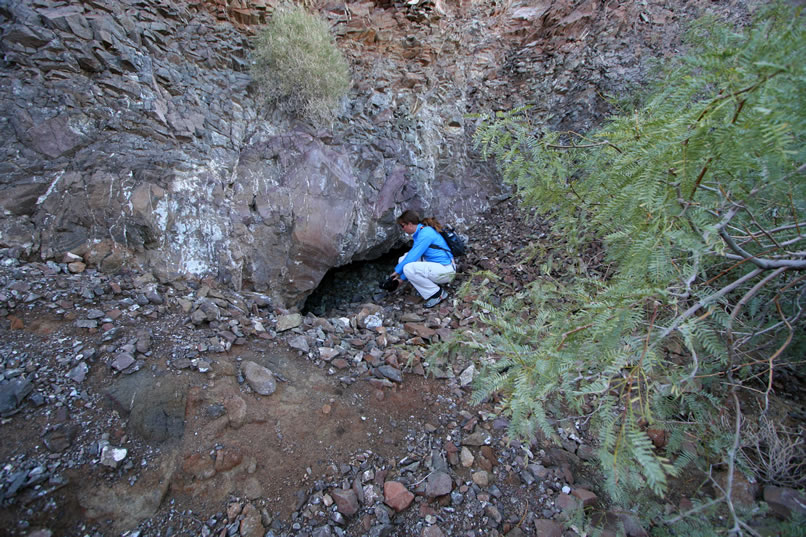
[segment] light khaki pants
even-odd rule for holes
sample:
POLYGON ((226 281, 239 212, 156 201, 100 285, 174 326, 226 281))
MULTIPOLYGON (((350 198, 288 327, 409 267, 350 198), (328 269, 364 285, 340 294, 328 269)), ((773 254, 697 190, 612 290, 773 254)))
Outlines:
POLYGON ((423 299, 427 299, 434 295, 439 288, 439 285, 447 283, 453 280, 455 276, 455 269, 453 265, 444 265, 432 262, 421 261, 419 262, 412 262, 405 265, 403 271, 405 276, 412 284, 423 299))

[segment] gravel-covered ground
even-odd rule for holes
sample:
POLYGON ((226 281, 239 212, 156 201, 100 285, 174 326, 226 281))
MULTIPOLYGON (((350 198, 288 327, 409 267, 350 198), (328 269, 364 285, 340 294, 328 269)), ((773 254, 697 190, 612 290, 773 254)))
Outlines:
POLYGON ((429 346, 472 321, 471 308, 454 292, 475 268, 491 269, 541 233, 517 215, 514 205, 504 202, 490 217, 490 223, 469 231, 471 250, 446 302, 427 311, 409 286, 388 295, 377 287, 400 251, 378 262, 334 271, 302 316, 274 308, 266 296, 217 288, 212 282, 162 281, 143 273, 101 274, 70 258, 61 263, 24 263, 10 250, 3 251, 0 263, 0 331, 0 406, 3 440, 0 450, 0 528, 11 535, 454 535, 532 534, 540 524, 560 531, 554 520, 579 490, 596 488, 575 476, 576 453, 507 441, 504 420, 496 419, 491 405, 469 406, 470 363, 444 363, 426 376, 424 362, 429 346), (524 234, 500 234, 499 217, 520 223, 524 234))
MULTIPOLYGON (((560 524, 566 512, 581 504, 600 514, 608 529, 624 528, 631 536, 644 535, 629 512, 610 512, 597 495, 597 479, 585 466, 595 450, 584 421, 569 419, 558 424, 561 446, 508 438, 506 420, 495 413, 495 400, 472 406, 469 400, 474 368, 467 358, 425 364, 430 346, 473 324, 472 295, 460 297, 457 290, 479 270, 497 273, 501 297, 534 279, 543 260, 525 261, 535 245, 550 251, 555 245, 548 229, 508 200, 496 207, 481 224, 468 231, 470 254, 463 259, 449 299, 429 311, 408 285, 390 294, 377 288, 400 251, 376 263, 335 270, 301 315, 274 308, 266 295, 221 289, 209 281, 161 281, 143 273, 100 274, 76 261, 25 263, 10 250, 0 251, 0 335, 0 534, 41 537, 62 535, 195 536, 462 536, 577 535, 560 524)), ((592 267, 602 260, 594 244, 585 261, 592 267)))

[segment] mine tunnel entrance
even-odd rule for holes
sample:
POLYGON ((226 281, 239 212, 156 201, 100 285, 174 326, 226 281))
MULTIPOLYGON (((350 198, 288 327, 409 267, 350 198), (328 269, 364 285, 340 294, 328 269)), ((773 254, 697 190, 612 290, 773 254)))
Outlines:
POLYGON ((319 285, 307 299, 303 308, 303 314, 311 313, 320 317, 332 317, 342 313, 346 313, 357 305, 368 302, 375 302, 381 299, 387 293, 379 288, 379 283, 386 279, 393 270, 399 258, 407 252, 408 248, 403 247, 394 249, 378 258, 372 260, 355 262, 329 270, 323 278, 319 285))

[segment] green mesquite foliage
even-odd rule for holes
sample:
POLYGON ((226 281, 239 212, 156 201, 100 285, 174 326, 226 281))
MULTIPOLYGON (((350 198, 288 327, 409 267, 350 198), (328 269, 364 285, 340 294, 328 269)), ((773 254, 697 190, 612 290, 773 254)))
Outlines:
POLYGON ((706 467, 723 461, 731 471, 742 466, 737 389, 757 398, 758 408, 768 408, 774 371, 802 355, 806 261, 806 72, 803 16, 792 7, 776 3, 758 14, 752 26, 742 31, 705 20, 693 26, 688 36, 689 50, 655 85, 639 110, 619 112, 590 134, 553 132, 532 121, 528 108, 498 113, 482 123, 475 138, 485 157, 494 158, 506 181, 516 186, 524 202, 550 220, 560 236, 602 238, 613 272, 607 277, 584 277, 567 281, 545 276, 518 295, 498 305, 479 300, 480 324, 450 345, 471 350, 484 367, 474 391, 477 402, 498 393, 515 434, 528 439, 539 429, 548 437, 556 437, 556 421, 573 413, 590 421, 598 435, 598 454, 610 496, 627 504, 638 489, 664 494, 669 478, 694 461, 706 467), (660 431, 666 440, 654 444, 647 430, 660 431))

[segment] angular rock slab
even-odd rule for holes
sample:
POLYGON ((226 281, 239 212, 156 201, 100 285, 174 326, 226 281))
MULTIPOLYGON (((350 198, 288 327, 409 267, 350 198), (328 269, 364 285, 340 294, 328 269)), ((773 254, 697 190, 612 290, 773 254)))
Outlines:
POLYGON ((414 495, 401 483, 396 481, 388 481, 384 483, 384 501, 389 507, 393 508, 397 513, 407 509, 414 499, 414 495))
POLYGON ((272 395, 276 390, 276 382, 273 373, 268 369, 252 361, 245 361, 242 366, 242 370, 247 383, 257 393, 261 395, 272 395))

